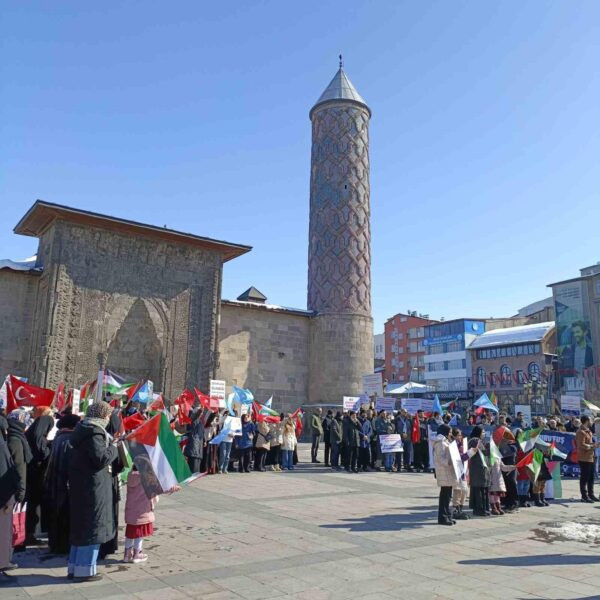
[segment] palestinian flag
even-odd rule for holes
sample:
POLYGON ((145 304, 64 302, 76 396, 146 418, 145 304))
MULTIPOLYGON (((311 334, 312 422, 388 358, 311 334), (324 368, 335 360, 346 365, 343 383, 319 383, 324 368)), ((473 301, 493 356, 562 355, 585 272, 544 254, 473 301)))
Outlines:
POLYGON ((553 485, 554 498, 559 499, 563 497, 562 491, 561 470, 561 462, 557 461, 547 461, 547 466, 550 473, 552 477, 553 485))
POLYGON ((498 405, 497 397, 495 391, 492 391, 492 393, 490 399, 491 403, 495 406, 497 407, 498 405))
POLYGON ((542 465, 543 458, 543 454, 539 449, 534 449, 526 455, 523 459, 516 464, 516 468, 527 467, 529 472, 528 474, 533 483, 536 481, 539 475, 540 470, 542 465))
POLYGON ((542 430, 541 428, 527 430, 518 435, 517 440, 523 451, 527 452, 532 449, 535 445, 537 437, 539 436, 542 430))
POLYGON ((103 393, 109 393, 112 395, 121 395, 126 393, 128 389, 135 385, 135 382, 126 381, 127 379, 108 369, 105 369, 103 374, 102 389, 103 393))
POLYGON ((557 457, 564 460, 567 459, 567 454, 560 451, 556 446, 555 442, 551 442, 550 445, 550 455, 553 457, 557 457))
POLYGON ((95 379, 91 381, 87 381, 80 389, 80 401, 82 402, 90 397, 94 396, 96 386, 97 382, 95 379))
POLYGON ((277 423, 281 420, 278 412, 272 409, 253 400, 252 407, 252 411, 256 421, 259 422, 264 421, 270 423, 277 423))
POLYGON ((186 483, 195 478, 191 473, 187 463, 181 451, 177 440, 164 413, 160 413, 148 421, 126 437, 129 452, 141 476, 141 481, 147 496, 151 498, 157 495, 168 492, 173 486, 186 483))
POLYGON ((502 463, 502 456, 498 447, 492 436, 490 440, 490 465, 494 465, 498 462, 502 463))

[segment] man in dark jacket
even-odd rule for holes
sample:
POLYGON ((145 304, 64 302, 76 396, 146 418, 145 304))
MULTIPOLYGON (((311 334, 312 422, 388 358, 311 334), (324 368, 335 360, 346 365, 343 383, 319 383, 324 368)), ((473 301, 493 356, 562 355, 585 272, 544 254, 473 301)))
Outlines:
POLYGON ((19 475, 16 468, 3 436, 0 436, 0 583, 3 579, 7 579, 3 572, 17 568, 11 561, 13 549, 12 544, 12 511, 15 500, 15 496, 19 490, 19 475))
POLYGON ((321 462, 317 459, 319 446, 321 440, 323 436, 323 428, 321 420, 322 410, 321 408, 317 408, 312 415, 311 420, 311 433, 312 437, 311 450, 311 459, 312 463, 319 463, 321 462))
POLYGON ((109 468, 117 456, 117 450, 106 430, 112 410, 109 404, 100 401, 92 404, 88 409, 86 418, 76 426, 71 438, 72 449, 69 461, 69 475, 71 522, 70 540, 71 546, 68 562, 68 577, 80 581, 95 581, 103 577, 95 572, 100 545, 114 538, 115 534, 115 524, 113 512, 113 500, 112 477, 109 468))
POLYGON ((333 469, 340 470, 339 462, 343 439, 343 432, 342 413, 338 411, 334 419, 332 419, 330 427, 331 460, 331 465, 333 469))
POLYGON ((331 466, 329 465, 331 447, 330 434, 331 423, 333 419, 333 414, 332 410, 328 410, 326 415, 322 422, 323 435, 324 447, 324 458, 325 466, 331 466))
POLYGON ((357 463, 360 444, 361 426, 355 411, 351 411, 348 416, 344 424, 343 436, 345 441, 347 455, 346 460, 346 471, 351 472, 358 473, 357 463))
MULTIPOLYGON (((395 419, 396 433, 400 435, 402 440, 403 446, 402 458, 404 469, 409 472, 413 471, 412 467, 413 455, 412 430, 412 420, 405 409, 401 409, 395 419)), ((397 457, 397 469, 400 473, 400 457, 397 457)))

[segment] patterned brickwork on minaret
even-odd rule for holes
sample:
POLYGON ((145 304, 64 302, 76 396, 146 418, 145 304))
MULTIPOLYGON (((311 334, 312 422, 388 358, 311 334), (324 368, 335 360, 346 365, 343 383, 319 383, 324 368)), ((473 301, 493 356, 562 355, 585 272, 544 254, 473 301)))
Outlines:
POLYGON ((307 308, 316 313, 311 326, 309 399, 311 403, 328 402, 340 404, 344 395, 360 395, 362 375, 373 372, 372 320, 371 316, 369 138, 368 129, 371 111, 351 83, 340 64, 340 69, 310 112, 312 134, 307 308))

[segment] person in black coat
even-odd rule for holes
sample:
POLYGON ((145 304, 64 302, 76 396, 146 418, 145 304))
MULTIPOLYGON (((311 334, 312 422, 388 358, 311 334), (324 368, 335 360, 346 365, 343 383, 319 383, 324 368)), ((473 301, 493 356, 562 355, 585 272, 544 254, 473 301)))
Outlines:
POLYGON ((201 408, 197 408, 196 410, 190 411, 189 416, 192 422, 187 427, 187 443, 184 449, 184 454, 187 460, 190 469, 192 473, 196 473, 200 472, 200 468, 203 456, 204 438, 204 424, 201 417, 203 412, 201 408))
MULTIPOLYGON (((120 492, 119 477, 125 467, 118 456, 111 465, 110 469, 112 477, 112 502, 113 514, 115 525, 115 534, 113 538, 101 544, 98 559, 104 559, 107 555, 116 553, 118 549, 119 506, 120 498, 120 492)), ((114 437, 118 433, 121 427, 122 421, 119 408, 113 408, 106 429, 107 433, 114 437)))
POLYGON ((56 554, 68 554, 69 550, 70 515, 68 479, 69 458, 71 447, 71 439, 74 428, 80 420, 79 415, 67 414, 60 419, 57 425, 59 429, 53 442, 45 478, 45 496, 48 509, 48 544, 50 552, 56 554))
POLYGON ((48 526, 47 509, 44 499, 44 478, 48 459, 50 455, 50 444, 47 438, 49 433, 54 428, 54 421, 49 407, 38 407, 35 411, 37 415, 31 426, 27 430, 26 435, 33 457, 27 468, 27 487, 26 544, 37 545, 41 543, 35 536, 38 522, 40 522, 42 531, 47 531, 48 526))
POLYGON ((326 415, 322 422, 323 431, 324 447, 324 461, 326 467, 330 466, 331 440, 330 437, 331 426, 333 418, 333 410, 328 410, 326 415))
POLYGON ((13 549, 12 544, 12 510, 15 500, 15 496, 19 490, 20 480, 16 467, 13 461, 4 437, 0 435, 0 582, 5 577, 4 572, 15 568, 16 566, 11 562, 13 549))
POLYGON ((8 426, 8 422, 6 418, 6 413, 4 408, 0 408, 0 435, 6 442, 7 436, 8 426))
POLYGON ((112 410, 109 404, 99 401, 89 406, 85 419, 76 426, 71 437, 72 450, 69 455, 69 464, 68 477, 70 493, 70 539, 71 547, 68 562, 68 577, 80 581, 100 580, 102 576, 96 573, 96 565, 100 545, 114 538, 116 530, 113 508, 113 482, 110 467, 117 457, 117 449, 106 430, 112 410))
POLYGON ((351 411, 344 424, 343 439, 345 440, 347 456, 345 471, 358 473, 358 453, 359 451, 362 428, 355 411, 351 411))

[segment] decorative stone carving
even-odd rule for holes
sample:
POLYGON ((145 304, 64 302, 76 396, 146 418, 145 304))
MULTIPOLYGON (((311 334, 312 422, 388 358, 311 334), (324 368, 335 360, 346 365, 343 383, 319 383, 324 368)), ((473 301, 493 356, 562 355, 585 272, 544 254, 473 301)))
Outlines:
POLYGON ((370 273, 370 202, 368 134, 369 113, 366 109, 352 104, 337 103, 317 108, 312 114, 312 146, 310 200, 308 303, 308 309, 323 313, 349 313, 371 316, 370 273))

